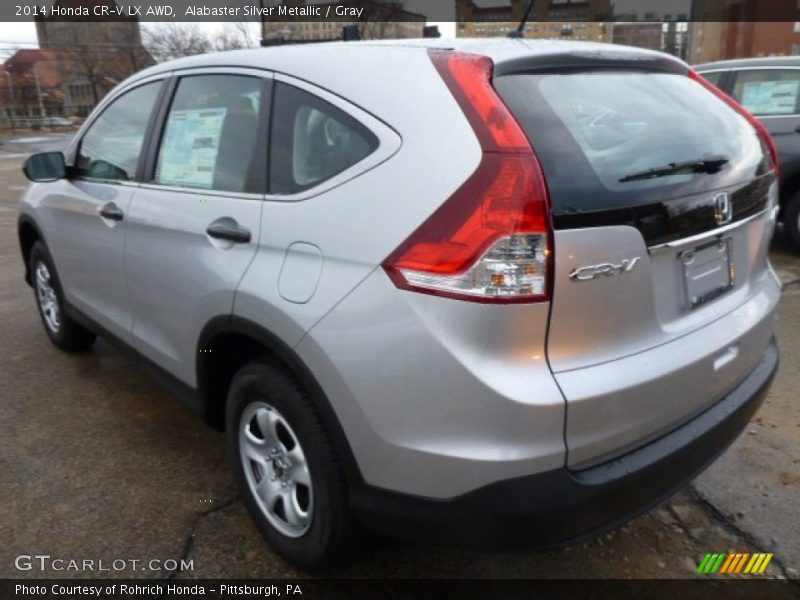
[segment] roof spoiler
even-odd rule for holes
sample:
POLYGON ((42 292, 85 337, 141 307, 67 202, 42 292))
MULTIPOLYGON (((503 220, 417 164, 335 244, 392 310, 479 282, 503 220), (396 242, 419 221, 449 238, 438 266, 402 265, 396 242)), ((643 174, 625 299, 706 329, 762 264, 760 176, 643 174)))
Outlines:
POLYGON ((536 71, 537 72, 596 69, 618 69, 656 71, 687 75, 691 68, 684 62, 667 55, 632 51, 607 50, 585 50, 551 54, 535 54, 517 57, 507 60, 496 60, 495 65, 495 76, 536 71))

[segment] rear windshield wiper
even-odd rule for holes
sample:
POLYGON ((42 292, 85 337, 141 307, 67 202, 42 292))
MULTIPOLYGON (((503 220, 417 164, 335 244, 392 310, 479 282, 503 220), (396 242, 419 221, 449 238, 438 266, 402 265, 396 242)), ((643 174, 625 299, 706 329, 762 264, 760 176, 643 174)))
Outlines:
POLYGON ((640 180, 659 178, 685 172, 702 173, 707 173, 711 174, 716 173, 730 160, 725 157, 719 156, 682 162, 670 163, 662 167, 652 168, 648 170, 631 174, 618 179, 621 183, 640 180))

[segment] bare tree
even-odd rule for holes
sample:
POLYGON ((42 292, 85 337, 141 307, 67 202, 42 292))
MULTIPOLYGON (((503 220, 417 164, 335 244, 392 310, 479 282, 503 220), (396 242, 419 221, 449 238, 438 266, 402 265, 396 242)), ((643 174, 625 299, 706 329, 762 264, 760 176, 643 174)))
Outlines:
MULTIPOLYGON (((355 0, 354 5, 360 7, 362 12, 358 25, 361 39, 382 39, 400 37, 399 33, 403 30, 401 21, 406 14, 403 3, 396 0, 355 0)), ((420 32, 416 35, 421 36, 424 23, 421 19, 418 28, 420 32)))
MULTIPOLYGON (((241 41, 243 42, 245 48, 250 48, 259 46, 260 38, 260 32, 258 36, 254 34, 254 23, 246 21, 233 21, 232 27, 241 41)), ((260 29, 260 23, 258 23, 256 29, 260 29)))
POLYGON ((244 22, 233 22, 217 34, 211 41, 212 48, 216 51, 220 51, 240 49, 251 48, 257 45, 254 41, 248 23, 244 22))
POLYGON ((208 36, 195 24, 164 23, 143 29, 143 44, 156 61, 160 62, 171 59, 205 53, 212 50, 212 43, 208 36))
POLYGON ((194 24, 184 24, 166 23, 144 28, 143 33, 144 46, 157 61, 161 61, 213 51, 218 51, 249 48, 257 45, 248 22, 231 22, 231 23, 213 37, 209 35, 194 24))
POLYGON ((138 71, 153 64, 153 58, 143 49, 141 34, 139 28, 125 28, 120 35, 119 46, 117 50, 118 59, 126 63, 119 69, 126 76, 138 71))
POLYGON ((106 49, 90 44, 77 44, 73 47, 61 52, 58 60, 59 64, 59 69, 65 81, 84 81, 89 84, 93 105, 97 105, 110 84, 117 83, 113 62, 113 57, 106 49))

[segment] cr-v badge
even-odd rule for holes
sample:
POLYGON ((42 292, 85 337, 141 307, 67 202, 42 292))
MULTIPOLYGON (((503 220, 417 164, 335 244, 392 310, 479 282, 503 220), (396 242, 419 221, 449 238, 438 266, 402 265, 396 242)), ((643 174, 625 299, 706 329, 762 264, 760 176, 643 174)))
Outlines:
POLYGON ((576 268, 571 271, 569 276, 572 281, 586 281, 595 279, 602 276, 610 277, 627 273, 633 270, 636 265, 640 260, 640 256, 630 259, 625 259, 618 264, 606 263, 595 265, 576 268))

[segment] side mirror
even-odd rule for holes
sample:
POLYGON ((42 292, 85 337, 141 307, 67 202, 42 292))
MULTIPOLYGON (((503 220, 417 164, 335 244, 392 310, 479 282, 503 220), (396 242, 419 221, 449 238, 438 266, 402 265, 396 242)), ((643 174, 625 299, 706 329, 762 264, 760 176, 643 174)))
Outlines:
POLYGON ((28 179, 35 182, 46 182, 66 178, 67 174, 67 169, 64 156, 62 152, 59 151, 55 152, 48 152, 31 155, 25 162, 23 168, 23 172, 28 179))

